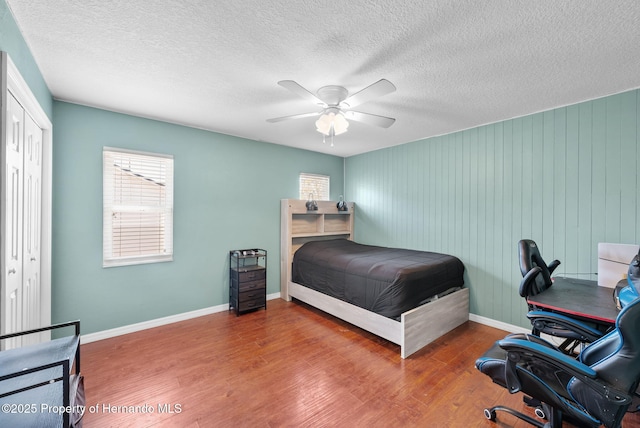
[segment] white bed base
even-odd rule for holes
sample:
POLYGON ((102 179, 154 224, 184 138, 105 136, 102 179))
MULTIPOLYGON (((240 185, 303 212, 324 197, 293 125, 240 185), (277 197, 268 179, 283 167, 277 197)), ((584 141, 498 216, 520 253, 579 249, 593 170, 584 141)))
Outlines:
POLYGON ((312 306, 394 343, 400 345, 402 359, 406 358, 421 349, 428 344, 467 321, 469 317, 469 290, 464 288, 411 310, 402 314, 400 321, 385 317, 293 282, 289 281, 288 286, 289 296, 300 300, 312 306))

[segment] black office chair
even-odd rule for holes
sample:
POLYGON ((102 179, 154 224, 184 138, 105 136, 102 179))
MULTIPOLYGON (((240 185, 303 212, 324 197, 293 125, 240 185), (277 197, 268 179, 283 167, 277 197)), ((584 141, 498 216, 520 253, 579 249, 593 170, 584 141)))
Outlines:
POLYGON ((602 337, 604 333, 593 324, 586 321, 537 307, 531 303, 528 298, 543 292, 553 285, 551 274, 560 265, 560 261, 556 260, 547 265, 540 254, 539 248, 533 240, 523 239, 518 242, 518 248, 520 269, 523 277, 519 287, 519 294, 526 299, 529 311, 527 315, 532 325, 532 334, 538 336, 543 333, 564 339, 559 348, 567 354, 574 354, 577 349, 602 337))
POLYGON ((537 245, 533 240, 527 239, 523 239, 518 242, 519 265, 523 278, 535 268, 539 267, 538 274, 534 275, 531 281, 526 284, 526 289, 520 291, 521 295, 525 293, 526 297, 538 294, 543 291, 552 286, 553 283, 551 278, 552 272, 562 263, 558 260, 554 260, 548 265, 544 262, 537 245))
POLYGON ((548 419, 545 423, 508 407, 498 406, 483 411, 489 420, 495 421, 497 411, 507 412, 537 427, 560 428, 564 420, 580 427, 619 427, 640 381, 640 335, 637 330, 640 325, 640 298, 628 304, 618 315, 614 330, 584 348, 577 359, 565 354, 552 344, 539 337, 528 334, 512 334, 497 342, 485 354, 476 361, 476 368, 491 378, 493 382, 507 389, 511 393, 522 392, 542 402, 542 412, 535 413, 548 419))

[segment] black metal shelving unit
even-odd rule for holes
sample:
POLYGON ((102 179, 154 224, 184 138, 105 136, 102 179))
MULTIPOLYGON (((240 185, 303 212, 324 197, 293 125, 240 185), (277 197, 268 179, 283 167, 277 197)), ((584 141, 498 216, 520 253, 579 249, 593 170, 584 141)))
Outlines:
POLYGON ((262 308, 266 309, 266 279, 267 251, 263 249, 241 249, 229 251, 230 278, 229 283, 229 310, 235 310, 237 316, 243 313, 257 309, 262 308))

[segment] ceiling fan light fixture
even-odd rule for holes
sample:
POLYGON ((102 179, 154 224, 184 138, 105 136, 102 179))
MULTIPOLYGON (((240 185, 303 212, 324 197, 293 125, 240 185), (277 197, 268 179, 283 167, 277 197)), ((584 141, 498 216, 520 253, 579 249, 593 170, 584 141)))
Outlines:
POLYGON ((328 136, 333 147, 334 136, 347 132, 349 125, 347 119, 371 125, 387 128, 395 122, 394 118, 386 117, 368 113, 351 111, 349 108, 368 102, 373 99, 395 91, 396 87, 386 79, 382 79, 351 95, 345 87, 333 85, 325 86, 318 89, 317 94, 312 93, 293 80, 283 80, 278 82, 279 85, 323 108, 321 112, 306 113, 269 119, 267 121, 273 123, 285 120, 305 118, 312 116, 320 116, 315 123, 317 132, 323 134, 323 144, 328 136))
POLYGON ((336 113, 334 112, 329 112, 321 115, 319 119, 315 123, 317 131, 326 136, 333 136, 342 134, 346 132, 349 126, 349 123, 341 112, 336 113))

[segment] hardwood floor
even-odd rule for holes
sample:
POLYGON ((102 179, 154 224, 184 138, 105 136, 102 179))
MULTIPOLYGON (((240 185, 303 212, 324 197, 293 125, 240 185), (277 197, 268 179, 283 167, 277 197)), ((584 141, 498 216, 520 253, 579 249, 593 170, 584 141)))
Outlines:
MULTIPOLYGON (((232 313, 220 313, 83 345, 81 349, 82 370, 84 374, 88 410, 84 418, 84 427, 312 427, 332 426, 355 427, 524 427, 530 426, 501 412, 496 423, 486 421, 482 410, 495 404, 504 404, 533 415, 524 405, 520 394, 510 395, 474 368, 474 361, 496 340, 505 336, 506 332, 472 322, 466 323, 405 360, 399 357, 399 347, 301 303, 286 302, 278 299, 268 302, 268 308, 237 317, 232 313)), ((640 427, 640 414, 628 414, 624 428, 640 427)))

